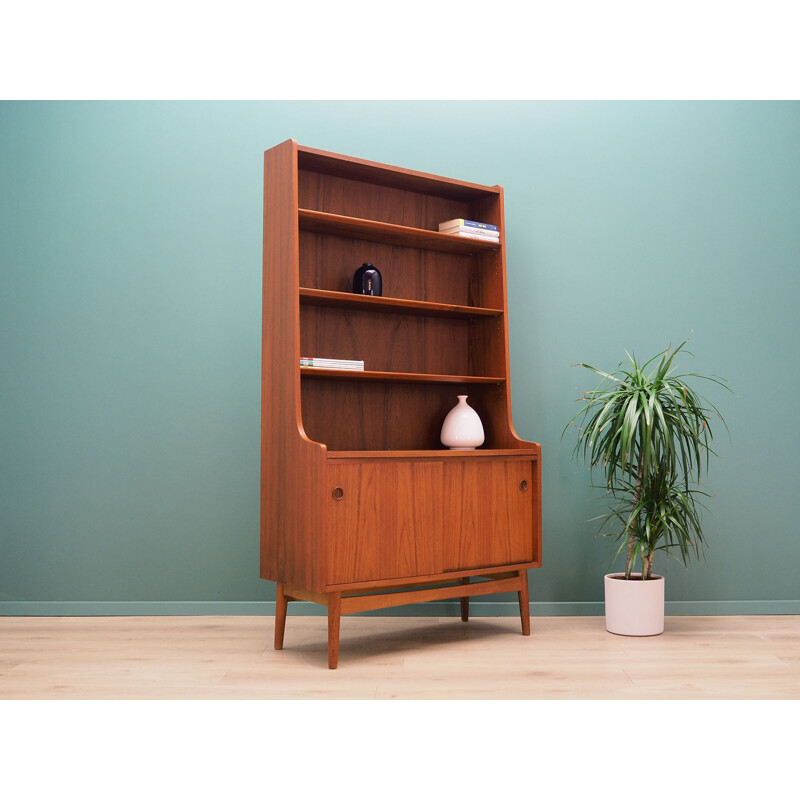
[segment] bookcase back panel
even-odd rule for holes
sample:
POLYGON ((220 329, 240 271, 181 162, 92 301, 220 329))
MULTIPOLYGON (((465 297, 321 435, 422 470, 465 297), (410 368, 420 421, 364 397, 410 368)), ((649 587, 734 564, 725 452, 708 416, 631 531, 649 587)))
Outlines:
POLYGON ((379 314, 369 311, 340 310, 317 306, 302 306, 300 313, 300 336, 301 356, 327 358, 364 360, 365 370, 463 375, 476 374, 470 371, 469 344, 470 323, 466 320, 447 320, 439 318, 386 313, 379 314))
POLYGON ((473 293, 480 290, 481 278, 474 273, 480 263, 475 257, 387 245, 380 243, 301 231, 299 240, 300 284, 304 287, 345 292, 352 292, 354 272, 365 262, 372 263, 382 275, 383 296, 462 305, 477 305, 473 301, 473 293))
POLYGON ((506 373, 504 354, 504 316, 469 321, 469 371, 465 374, 472 375, 482 375, 492 377, 504 377, 506 373))
POLYGON ((499 194, 497 187, 490 187, 384 164, 332 153, 300 145, 298 149, 298 166, 300 170, 326 175, 337 176, 365 183, 371 183, 421 193, 425 193, 467 202, 474 202, 484 198, 496 199, 499 194))
POLYGON ((471 304, 490 308, 504 308, 506 304, 504 281, 504 266, 500 252, 494 251, 476 255, 473 259, 473 283, 470 288, 471 304))
POLYGON ((443 450, 440 440, 441 427, 446 415, 457 403, 457 395, 468 394, 468 402, 481 417, 486 439, 483 449, 493 449, 507 440, 507 427, 498 414, 504 413, 501 387, 492 385, 412 384, 304 378, 302 382, 302 404, 303 424, 306 435, 314 441, 326 444, 329 450, 443 450))
POLYGON ((473 204, 444 197, 308 171, 300 169, 298 175, 299 207, 312 210, 437 231, 439 223, 454 218, 473 218, 473 204))

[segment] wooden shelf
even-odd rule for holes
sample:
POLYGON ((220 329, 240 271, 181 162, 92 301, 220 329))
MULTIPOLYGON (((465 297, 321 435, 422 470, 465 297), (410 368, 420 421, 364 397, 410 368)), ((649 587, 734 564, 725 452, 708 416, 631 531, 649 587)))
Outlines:
POLYGON ((401 313, 426 316, 437 316, 447 318, 465 318, 496 317, 503 314, 502 309, 475 307, 387 297, 377 297, 341 292, 300 287, 299 292, 301 304, 335 307, 346 309, 401 313))
POLYGON ((433 450, 361 451, 357 450, 349 451, 327 451, 327 459, 342 460, 364 459, 362 460, 387 459, 419 460, 426 459, 447 459, 500 458, 507 460, 517 457, 528 460, 532 458, 538 458, 539 450, 530 448, 508 449, 498 449, 452 450, 443 448, 433 450))
POLYGON ((453 375, 445 374, 412 373, 381 371, 324 369, 313 367, 300 367, 301 378, 367 381, 426 383, 491 384, 505 384, 505 378, 501 377, 453 375))
POLYGON ((300 208, 298 212, 300 230, 408 247, 453 253, 470 254, 500 249, 500 242, 485 241, 428 230, 300 208))

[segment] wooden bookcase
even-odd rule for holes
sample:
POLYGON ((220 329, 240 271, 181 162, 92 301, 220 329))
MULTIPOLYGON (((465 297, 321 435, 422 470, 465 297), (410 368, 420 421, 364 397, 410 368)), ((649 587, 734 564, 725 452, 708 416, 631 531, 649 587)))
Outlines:
POLYGON ((296 599, 327 605, 329 666, 337 667, 340 614, 437 599, 460 598, 462 619, 467 621, 469 596, 511 591, 518 593, 523 634, 529 634, 527 569, 541 565, 541 484, 540 445, 518 439, 511 422, 502 188, 472 184, 308 148, 289 140, 265 152, 262 387, 261 577, 277 582, 275 648, 283 647, 287 602, 296 599), (487 441, 475 451, 450 451, 439 443, 441 424, 461 393, 481 416, 487 441), (493 223, 501 230, 497 244, 437 232, 439 222, 460 217, 493 223), (363 262, 372 262, 383 275, 383 297, 353 295, 352 275, 363 262), (300 356, 365 360, 364 372, 300 367, 300 356))

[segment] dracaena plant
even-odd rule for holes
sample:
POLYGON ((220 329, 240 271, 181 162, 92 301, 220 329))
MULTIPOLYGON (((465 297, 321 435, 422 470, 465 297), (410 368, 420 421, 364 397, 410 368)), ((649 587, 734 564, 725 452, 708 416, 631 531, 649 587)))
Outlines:
POLYGON ((715 417, 725 424, 718 410, 689 385, 696 379, 711 381, 727 388, 725 380, 696 374, 675 374, 674 360, 688 340, 674 349, 670 347, 642 364, 626 351, 628 361, 620 364, 616 372, 609 373, 587 364, 577 364, 602 377, 599 385, 578 399, 585 405, 565 427, 564 432, 573 424, 580 430, 572 455, 588 461, 590 469, 604 475, 602 486, 612 498, 609 512, 595 519, 603 520, 599 532, 621 542, 614 558, 626 552, 625 576, 629 578, 638 560, 643 580, 651 577, 654 553, 660 550, 687 563, 690 555, 698 552, 704 541, 701 524, 702 497, 710 496, 698 487, 710 461, 712 435, 711 418, 715 417))

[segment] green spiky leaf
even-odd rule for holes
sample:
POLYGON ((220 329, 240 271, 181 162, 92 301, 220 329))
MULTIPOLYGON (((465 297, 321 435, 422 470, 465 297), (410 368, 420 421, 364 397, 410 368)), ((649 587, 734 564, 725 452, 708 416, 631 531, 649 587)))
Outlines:
POLYGON ((602 517, 601 534, 621 539, 617 557, 632 543, 626 571, 629 576, 637 559, 642 565, 657 550, 672 551, 685 565, 692 554, 699 554, 705 542, 702 534, 699 497, 709 495, 697 488, 713 456, 711 418, 717 418, 728 428, 718 409, 692 388, 691 382, 697 379, 710 381, 727 389, 727 382, 717 376, 708 378, 695 373, 675 374, 675 358, 686 344, 686 340, 676 348, 668 348, 640 365, 632 354, 611 373, 586 364, 578 364, 601 377, 598 386, 582 395, 583 408, 569 421, 562 434, 573 424, 582 431, 573 450, 574 458, 588 461, 590 469, 602 471, 602 488, 613 497, 609 511, 602 517))

